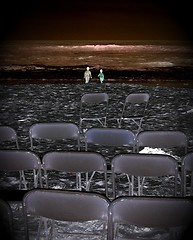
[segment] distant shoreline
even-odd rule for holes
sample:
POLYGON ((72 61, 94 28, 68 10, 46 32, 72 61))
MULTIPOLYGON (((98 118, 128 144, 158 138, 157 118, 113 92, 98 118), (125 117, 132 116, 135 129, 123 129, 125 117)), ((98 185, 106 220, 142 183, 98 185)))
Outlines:
MULTIPOLYGON (((189 66, 184 66, 180 67, 154 67, 150 68, 130 69, 104 69, 105 78, 105 82, 108 83, 142 84, 149 85, 158 85, 176 87, 182 87, 193 88, 193 67, 189 66)), ((83 76, 85 69, 86 65, 74 66, 47 66, 39 65, 19 66, 9 65, 11 66, 0 67, 0 84, 42 84, 51 83, 55 84, 64 83, 84 83, 83 76)), ((97 69, 91 66, 91 69, 93 77, 92 82, 99 82, 97 77, 99 69, 97 69)))

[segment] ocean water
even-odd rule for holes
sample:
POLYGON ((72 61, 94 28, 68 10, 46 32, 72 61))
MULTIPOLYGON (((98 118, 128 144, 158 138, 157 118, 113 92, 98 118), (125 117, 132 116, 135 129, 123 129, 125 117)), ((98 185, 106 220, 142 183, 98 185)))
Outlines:
POLYGON ((18 41, 4 42, 0 47, 0 69, 18 69, 28 67, 32 65, 37 67, 44 66, 75 66, 88 65, 92 68, 120 69, 139 69, 155 67, 192 66, 193 62, 193 50, 191 43, 185 42, 163 41, 94 41, 34 41, 31 40, 27 41, 18 41))

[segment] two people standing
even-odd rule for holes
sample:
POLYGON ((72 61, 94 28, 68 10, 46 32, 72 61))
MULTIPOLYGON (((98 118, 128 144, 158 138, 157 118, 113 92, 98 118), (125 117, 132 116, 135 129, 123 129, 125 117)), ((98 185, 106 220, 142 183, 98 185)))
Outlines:
MULTIPOLYGON (((84 75, 85 83, 89 83, 89 82, 92 77, 91 71, 90 71, 89 67, 87 67, 85 73, 84 71, 84 75)), ((104 79, 104 74, 102 69, 100 69, 100 71, 98 75, 100 82, 101 83, 103 83, 104 79)))

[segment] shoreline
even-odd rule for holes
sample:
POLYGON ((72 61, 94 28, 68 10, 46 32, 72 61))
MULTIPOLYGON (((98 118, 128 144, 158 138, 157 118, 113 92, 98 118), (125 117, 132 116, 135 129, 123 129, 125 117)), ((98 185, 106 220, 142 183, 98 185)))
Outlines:
MULTIPOLYGON (((123 69, 103 68, 105 75, 105 83, 113 83, 138 84, 156 86, 158 85, 172 87, 180 87, 193 88, 193 66, 183 66, 181 67, 177 66, 175 67, 155 67, 149 68, 127 69, 123 69)), ((84 83, 83 75, 86 67, 86 65, 74 66, 51 66, 37 65, 19 66, 9 65, 11 66, 0 67, 0 85, 4 84, 8 85, 17 84, 53 84, 70 83, 74 84, 79 83, 84 83)), ((92 72, 93 77, 91 81, 93 83, 99 83, 99 79, 97 77, 99 70, 91 66, 90 68, 92 72)))

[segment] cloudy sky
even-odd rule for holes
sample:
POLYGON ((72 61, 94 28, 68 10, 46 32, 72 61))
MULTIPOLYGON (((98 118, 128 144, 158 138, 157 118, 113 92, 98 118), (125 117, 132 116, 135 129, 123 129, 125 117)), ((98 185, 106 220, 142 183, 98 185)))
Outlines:
POLYGON ((166 1, 162 0, 103 0, 38 0, 16 1, 6 0, 0 9, 1 39, 53 39, 90 40, 112 40, 116 39, 131 40, 160 40, 164 39, 169 40, 190 40, 192 31, 192 14, 190 5, 191 1, 182 0, 176 1, 170 0, 166 1))

